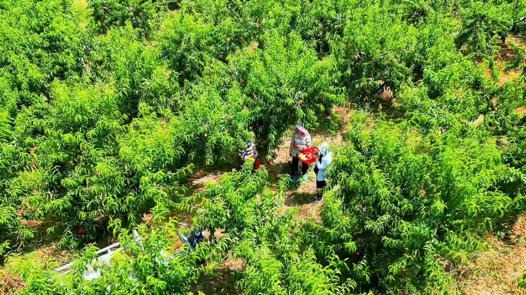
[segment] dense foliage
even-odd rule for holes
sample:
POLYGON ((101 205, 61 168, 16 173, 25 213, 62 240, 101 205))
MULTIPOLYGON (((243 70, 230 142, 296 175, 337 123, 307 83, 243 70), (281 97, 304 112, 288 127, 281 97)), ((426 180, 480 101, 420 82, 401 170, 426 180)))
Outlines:
POLYGON ((477 240, 476 236, 499 228, 506 218, 524 208, 523 185, 524 173, 505 164, 493 140, 480 141, 476 136, 462 138, 450 131, 425 137, 418 136, 412 129, 407 130, 380 121, 371 131, 365 131, 358 123, 348 135, 353 147, 343 151, 334 169, 345 171, 336 175, 340 186, 335 190, 342 200, 342 211, 353 219, 351 231, 357 244, 376 276, 393 285, 410 286, 418 280, 436 287, 445 286, 446 280, 442 272, 443 263, 464 263, 468 255, 482 246, 477 240))
POLYGON ((526 28, 526 0, 312 1, 272 0, 229 1, 219 0, 7 0, 0 3, 0 258, 19 265, 17 272, 28 283, 22 294, 100 294, 112 289, 119 293, 170 294, 202 290, 202 278, 221 278, 220 267, 228 258, 243 262, 234 272, 236 292, 248 294, 296 294, 417 293, 447 290, 447 272, 484 247, 482 237, 489 233, 505 235, 504 225, 526 210, 524 197, 526 181, 526 75, 524 39, 526 28), (254 131, 269 160, 275 154, 284 135, 296 124, 331 132, 336 130, 334 106, 350 102, 355 110, 328 174, 330 181, 318 220, 302 221, 283 205, 291 179, 284 175, 277 186, 269 185, 265 168, 252 173, 248 162, 243 170, 225 173, 218 184, 209 185, 204 191, 188 196, 185 183, 195 168, 231 163, 254 131), (113 268, 103 269, 103 277, 87 284, 80 275, 95 253, 89 246, 75 272, 60 280, 45 268, 12 255, 46 240, 56 240, 64 248, 77 249, 107 234, 115 234, 128 251, 116 256, 113 268), (212 233, 222 231, 222 238, 211 238, 189 255, 179 255, 168 263, 160 263, 160 251, 172 251, 176 244, 176 222, 169 219, 175 209, 194 212, 194 225, 212 233), (147 239, 139 246, 128 230, 139 227, 147 239), (142 216, 152 211, 155 222, 149 227, 142 223, 142 216), (500 52, 506 48, 513 58, 503 60, 500 52))

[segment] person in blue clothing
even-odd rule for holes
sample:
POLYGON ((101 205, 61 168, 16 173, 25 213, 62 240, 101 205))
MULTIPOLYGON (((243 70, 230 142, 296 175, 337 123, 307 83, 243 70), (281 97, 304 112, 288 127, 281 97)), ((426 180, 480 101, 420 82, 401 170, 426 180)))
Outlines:
POLYGON ((320 153, 314 169, 314 171, 316 174, 316 183, 317 193, 314 202, 318 202, 322 200, 323 189, 327 186, 328 181, 325 177, 325 173, 327 168, 331 165, 333 157, 333 153, 330 151, 328 143, 323 143, 319 148, 320 153))

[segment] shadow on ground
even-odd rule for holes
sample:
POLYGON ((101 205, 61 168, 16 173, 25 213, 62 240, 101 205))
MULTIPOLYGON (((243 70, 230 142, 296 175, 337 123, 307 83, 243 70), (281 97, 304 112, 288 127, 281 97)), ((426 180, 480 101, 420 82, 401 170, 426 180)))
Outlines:
POLYGON ((289 194, 285 200, 284 204, 290 207, 294 206, 298 206, 311 203, 315 197, 315 194, 311 192, 291 192, 291 194, 289 194))

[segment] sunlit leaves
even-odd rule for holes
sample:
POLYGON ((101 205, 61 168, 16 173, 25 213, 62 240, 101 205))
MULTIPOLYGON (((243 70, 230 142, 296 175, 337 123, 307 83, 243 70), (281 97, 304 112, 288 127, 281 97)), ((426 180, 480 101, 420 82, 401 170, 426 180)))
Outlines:
MULTIPOLYGON (((343 150, 330 173, 338 178, 334 191, 343 199, 344 214, 348 212, 358 228, 353 234, 359 251, 378 253, 368 262, 377 269, 390 269, 389 284, 402 286, 404 280, 420 273, 425 275, 423 281, 436 287, 442 285, 447 279, 436 262, 439 252, 447 258, 454 259, 478 249, 476 240, 465 243, 457 243, 457 239, 450 239, 452 234, 461 236, 490 231, 506 216, 512 213, 516 204, 511 197, 498 191, 500 182, 515 171, 502 163, 502 158, 496 147, 479 141, 476 137, 454 138, 447 133, 432 136, 426 139, 420 137, 417 130, 406 129, 378 120, 372 130, 364 130, 368 126, 358 117, 347 135, 353 142, 343 150), (447 253, 442 250, 451 248, 447 253)), ((326 210, 331 208, 330 200, 327 204, 326 210)), ((327 225, 332 224, 326 218, 327 225)))

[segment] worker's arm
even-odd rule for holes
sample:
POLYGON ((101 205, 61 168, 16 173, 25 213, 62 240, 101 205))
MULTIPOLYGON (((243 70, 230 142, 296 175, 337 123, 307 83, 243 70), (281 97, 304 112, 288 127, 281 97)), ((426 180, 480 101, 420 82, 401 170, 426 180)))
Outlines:
POLYGON ((258 155, 257 147, 257 143, 255 142, 252 143, 253 147, 253 153, 254 157, 257 157, 258 155))
POLYGON ((310 135, 307 135, 305 139, 306 148, 310 148, 311 146, 311 139, 310 135))
POLYGON ((298 146, 298 150, 302 151, 303 150, 310 148, 311 144, 311 140, 310 136, 305 136, 303 142, 305 144, 299 145, 298 146))
POLYGON ((332 154, 329 153, 323 157, 321 162, 319 161, 316 162, 316 166, 319 170, 323 170, 327 168, 332 162, 332 154))

